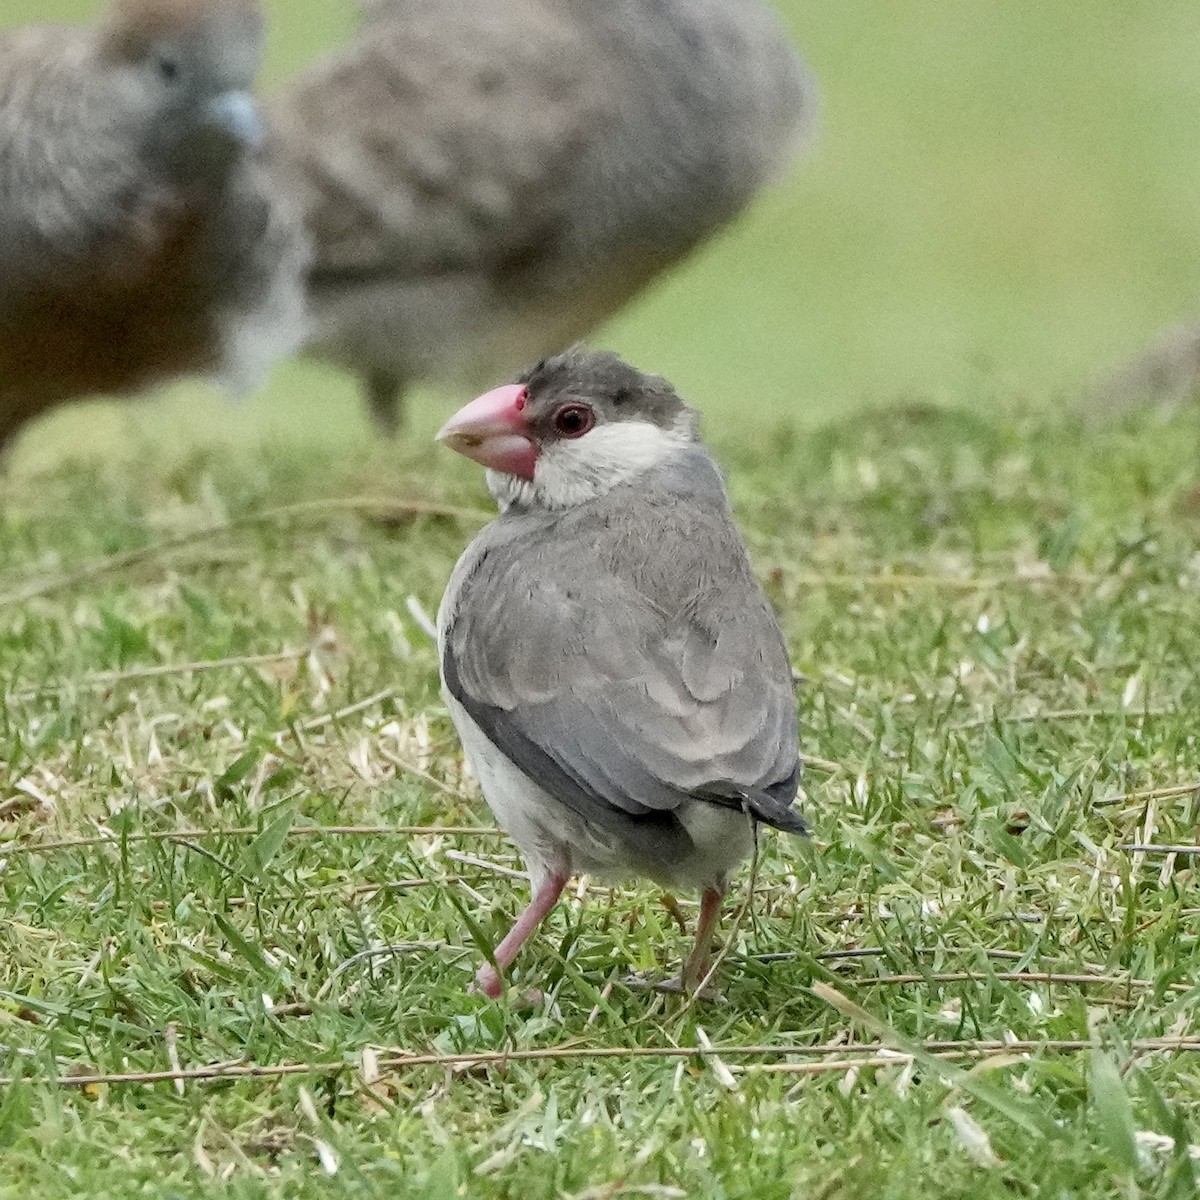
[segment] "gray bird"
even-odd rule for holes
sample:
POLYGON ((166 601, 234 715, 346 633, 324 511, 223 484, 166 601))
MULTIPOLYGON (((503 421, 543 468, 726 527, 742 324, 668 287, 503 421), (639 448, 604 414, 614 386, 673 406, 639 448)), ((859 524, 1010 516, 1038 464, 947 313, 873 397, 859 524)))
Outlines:
POLYGON ((472 385, 570 345, 625 304, 654 277, 728 223, 790 161, 812 123, 814 89, 773 12, 756 0, 373 0, 357 38, 301 75, 268 108, 271 155, 289 193, 299 200, 316 250, 308 286, 314 323, 310 351, 357 373, 378 426, 396 429, 404 390, 423 379, 472 385))
MULTIPOLYGON (((492 811, 520 848, 533 884, 533 900, 494 952, 496 968, 503 973, 575 872, 607 877, 646 876, 666 887, 700 888, 703 894, 695 945, 681 976, 691 989, 706 973, 711 941, 730 874, 752 851, 754 822, 801 834, 805 823, 792 807, 800 777, 796 708, 788 657, 776 618, 756 580, 731 514, 720 470, 698 438, 698 417, 661 377, 641 373, 612 354, 572 352, 544 360, 515 383, 488 392, 458 412, 437 435, 450 447, 490 468, 486 480, 502 512, 467 548, 449 582, 437 619, 443 690, 465 751, 492 811)), ((476 982, 490 997, 500 994, 502 978, 489 962, 480 969, 476 982)))
POLYGON ((1147 409, 1167 413, 1179 408, 1189 399, 1200 393, 1200 323, 1191 322, 1169 328, 1148 345, 1114 369, 1110 369, 1089 387, 1081 399, 1080 407, 1086 417, 1094 423, 1111 422, 1129 413, 1147 409))
POLYGON ((245 390, 276 355, 290 349, 304 336, 305 235, 296 217, 274 193, 256 151, 263 132, 250 87, 263 50, 263 18, 255 0, 117 0, 92 27, 34 26, 0 35, 0 443, 31 417, 78 396, 134 392, 185 374, 211 374, 238 391, 245 390))

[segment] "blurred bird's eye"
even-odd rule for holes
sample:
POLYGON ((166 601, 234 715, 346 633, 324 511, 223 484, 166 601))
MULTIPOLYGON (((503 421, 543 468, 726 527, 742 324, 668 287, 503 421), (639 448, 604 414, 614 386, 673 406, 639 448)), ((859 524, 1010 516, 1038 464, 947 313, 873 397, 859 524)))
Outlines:
POLYGON ((169 82, 173 81, 178 77, 180 68, 176 59, 166 56, 158 57, 157 64, 157 69, 162 79, 169 82))
POLYGON ((569 438, 577 438, 588 432, 595 425, 595 414, 589 406, 577 403, 570 403, 562 406, 554 413, 553 424, 556 431, 562 436, 569 438))

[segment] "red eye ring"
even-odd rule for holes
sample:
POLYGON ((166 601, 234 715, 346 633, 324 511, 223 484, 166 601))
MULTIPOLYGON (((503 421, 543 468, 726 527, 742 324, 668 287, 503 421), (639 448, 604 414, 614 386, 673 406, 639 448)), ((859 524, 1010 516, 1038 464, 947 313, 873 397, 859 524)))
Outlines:
POLYGON ((595 413, 591 407, 582 403, 568 403, 561 406, 554 412, 552 420, 555 431, 563 438, 579 438, 589 431, 595 426, 595 413))

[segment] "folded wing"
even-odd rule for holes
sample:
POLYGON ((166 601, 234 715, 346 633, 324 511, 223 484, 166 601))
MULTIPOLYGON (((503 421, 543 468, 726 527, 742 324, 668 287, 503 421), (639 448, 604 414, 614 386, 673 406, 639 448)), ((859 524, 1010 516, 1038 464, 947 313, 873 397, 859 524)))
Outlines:
POLYGON ((804 822, 790 807, 799 779, 797 728, 790 669, 776 620, 753 577, 737 534, 723 513, 677 507, 668 544, 632 547, 630 523, 620 518, 576 536, 568 518, 550 535, 483 547, 444 640, 443 667, 447 688, 508 758, 579 815, 604 823, 605 813, 632 816, 672 813, 690 800, 748 809, 758 820, 799 832, 804 822))

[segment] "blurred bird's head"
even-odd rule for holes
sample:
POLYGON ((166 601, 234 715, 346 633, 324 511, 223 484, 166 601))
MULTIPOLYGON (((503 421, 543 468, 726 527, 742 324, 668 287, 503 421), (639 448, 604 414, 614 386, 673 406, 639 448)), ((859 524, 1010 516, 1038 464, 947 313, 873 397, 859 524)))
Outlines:
POLYGON ((641 372, 610 352, 589 354, 577 349, 540 361, 513 384, 498 387, 471 402, 448 421, 436 437, 453 449, 489 468, 489 486, 500 505, 565 509, 599 497, 698 440, 698 416, 662 377, 641 372))
POLYGON ((101 27, 100 54, 120 74, 126 98, 143 114, 151 145, 163 156, 193 163, 221 159, 258 144, 263 134, 258 109, 250 90, 264 50, 264 21, 257 0, 114 0, 101 27))

